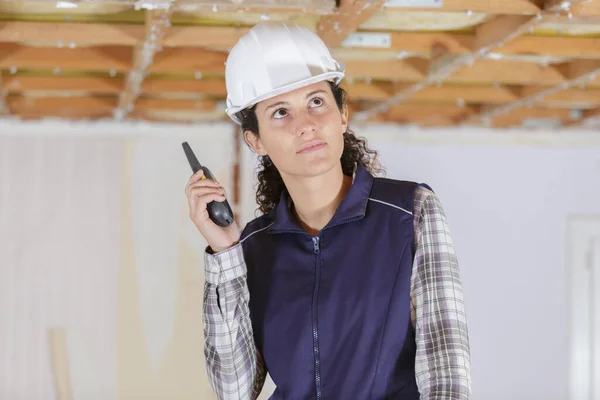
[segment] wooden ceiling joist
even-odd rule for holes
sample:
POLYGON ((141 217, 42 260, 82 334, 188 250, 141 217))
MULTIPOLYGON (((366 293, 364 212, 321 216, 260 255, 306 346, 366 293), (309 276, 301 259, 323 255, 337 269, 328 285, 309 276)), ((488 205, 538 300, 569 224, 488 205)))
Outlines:
MULTIPOLYGON (((76 47, 99 46, 105 47, 116 46, 135 46, 143 41, 146 27, 140 25, 126 24, 51 23, 37 22, 5 22, 0 25, 0 43, 12 43, 31 47, 40 46, 71 49, 76 47)), ((517 24, 529 17, 507 16, 483 25, 476 34, 440 32, 429 33, 415 32, 357 32, 349 35, 353 37, 375 35, 385 41, 385 46, 366 39, 362 44, 358 39, 343 43, 344 48, 382 50, 392 50, 429 56, 434 46, 452 54, 468 54, 479 51, 489 42, 496 41, 501 32, 495 24, 509 30, 504 24, 517 24), (492 34, 485 34, 485 29, 491 30, 492 34)), ((492 51, 499 54, 531 54, 572 57, 600 58, 600 37, 570 37, 522 36, 510 41, 492 51)), ((166 48, 174 47, 195 48, 218 48, 227 49, 233 46, 241 36, 247 33, 248 29, 228 26, 172 26, 165 33, 161 44, 166 48)), ((550 15, 545 18, 556 18, 550 15)), ((566 22, 568 17, 562 17, 566 22)), ((524 24, 523 29, 527 30, 524 24)))
POLYGON ((416 7, 397 6, 392 2, 384 7, 387 9, 420 10, 418 11, 437 12, 476 12, 492 14, 534 15, 541 11, 540 7, 530 0, 506 0, 498 1, 476 0, 445 0, 438 2, 438 6, 434 7, 421 8, 416 7))
POLYGON ((436 45, 433 49, 433 55, 426 80, 418 83, 395 95, 381 104, 356 115, 360 119, 366 119, 383 110, 408 99, 420 90, 435 83, 441 82, 465 66, 470 65, 490 52, 502 46, 506 42, 515 38, 531 30, 543 20, 542 14, 538 13, 535 17, 517 15, 501 16, 479 25, 476 29, 472 54, 453 54, 445 46, 436 45))
POLYGON ((411 1, 379 0, 340 0, 336 6, 335 0, 246 0, 237 3, 230 0, 134 0, 110 1, 70 0, 63 3, 75 4, 76 10, 53 10, 45 1, 29 0, 25 3, 5 1, 0 4, 0 99, 7 97, 4 108, 26 118, 53 116, 76 119, 113 117, 162 121, 201 121, 225 118, 222 105, 226 94, 224 72, 228 51, 257 20, 293 20, 318 31, 347 72, 343 85, 349 92, 352 113, 372 120, 435 126, 448 126, 467 123, 507 126, 541 123, 573 124, 598 119, 600 92, 600 0, 502 0, 432 0, 428 8, 410 7, 411 1), (22 12, 36 12, 29 17, 22 12))
POLYGON ((564 66, 565 73, 567 80, 555 86, 543 90, 537 91, 530 95, 521 98, 517 101, 504 105, 492 108, 481 113, 473 117, 469 118, 468 122, 481 122, 487 125, 493 120, 504 114, 511 112, 514 110, 530 106, 537 102, 571 88, 578 87, 583 87, 596 79, 600 73, 600 61, 594 60, 576 60, 564 66))
POLYGON ((146 10, 145 35, 145 39, 135 47, 133 66, 132 70, 128 73, 125 85, 125 90, 121 93, 117 109, 115 111, 115 119, 120 120, 125 118, 129 112, 133 110, 136 98, 140 95, 142 82, 148 73, 156 52, 162 48, 162 41, 166 31, 170 26, 170 20, 173 2, 172 1, 167 9, 146 10))
POLYGON ((340 6, 335 15, 325 16, 321 17, 317 25, 317 33, 326 44, 330 47, 338 47, 350 33, 356 31, 361 24, 367 20, 383 7, 385 0, 340 0, 340 6))
POLYGON ((118 94, 124 89, 124 83, 123 79, 107 77, 106 78, 96 77, 69 77, 57 76, 53 77, 45 76, 29 76, 9 75, 4 78, 5 87, 9 94, 25 92, 87 92, 99 94, 118 94))
MULTIPOLYGON (((523 15, 505 15, 497 17, 481 24, 476 27, 472 50, 472 54, 457 54, 440 44, 436 44, 432 49, 432 58, 426 80, 417 83, 396 94, 378 105, 357 114, 358 119, 365 120, 380 112, 387 110, 391 106, 409 100, 417 93, 435 82, 439 83, 444 81, 458 71, 462 70, 468 65, 472 65, 477 61, 491 52, 504 47, 506 43, 514 42, 518 37, 532 31, 545 20, 555 21, 560 20, 560 11, 570 11, 571 2, 564 1, 559 4, 559 9, 553 17, 548 16, 557 6, 555 0, 547 0, 544 6, 544 10, 539 12, 535 16, 523 15)), ((597 52, 596 47, 597 43, 592 43, 592 52, 597 52)), ((573 18, 569 13, 568 18, 573 18)))

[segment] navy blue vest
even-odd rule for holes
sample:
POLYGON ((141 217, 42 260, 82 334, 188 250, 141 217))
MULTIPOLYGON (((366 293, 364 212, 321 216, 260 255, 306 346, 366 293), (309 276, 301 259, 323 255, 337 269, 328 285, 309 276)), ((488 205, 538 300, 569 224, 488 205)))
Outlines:
POLYGON ((414 255, 413 204, 416 183, 373 177, 359 162, 353 184, 331 220, 316 237, 305 232, 297 223, 288 206, 289 195, 284 192, 275 210, 250 222, 242 231, 242 244, 248 271, 248 285, 250 293, 250 310, 255 342, 264 358, 266 366, 277 388, 271 399, 298 400, 302 399, 353 400, 382 399, 419 400, 414 369, 416 347, 410 316, 410 281, 414 255))

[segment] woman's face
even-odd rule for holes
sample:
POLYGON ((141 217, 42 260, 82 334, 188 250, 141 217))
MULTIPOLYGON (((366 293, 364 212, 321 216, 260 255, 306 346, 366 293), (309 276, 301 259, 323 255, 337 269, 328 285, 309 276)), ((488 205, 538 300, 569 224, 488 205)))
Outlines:
POLYGON ((328 82, 323 81, 259 102, 255 108, 259 129, 259 138, 249 131, 244 132, 246 140, 256 153, 269 156, 282 176, 318 176, 339 165, 344 146, 343 135, 347 128, 347 108, 343 113, 339 110, 328 82))

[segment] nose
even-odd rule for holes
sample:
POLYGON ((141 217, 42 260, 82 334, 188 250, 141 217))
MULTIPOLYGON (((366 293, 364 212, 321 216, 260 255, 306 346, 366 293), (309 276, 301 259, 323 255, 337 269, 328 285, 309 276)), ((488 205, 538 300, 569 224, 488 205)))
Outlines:
POLYGON ((296 124, 294 130, 294 134, 297 136, 303 136, 307 134, 313 134, 316 130, 316 124, 313 118, 307 113, 302 113, 304 114, 298 116, 296 120, 296 124))

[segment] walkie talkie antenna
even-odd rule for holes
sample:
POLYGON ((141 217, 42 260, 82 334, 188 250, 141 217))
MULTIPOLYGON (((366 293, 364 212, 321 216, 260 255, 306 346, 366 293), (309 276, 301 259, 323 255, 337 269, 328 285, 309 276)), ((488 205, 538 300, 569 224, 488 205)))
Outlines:
POLYGON ((182 145, 183 148, 191 168, 192 168, 193 173, 195 173, 199 171, 202 167, 202 166, 195 155, 191 148, 187 142, 183 142, 182 145))

